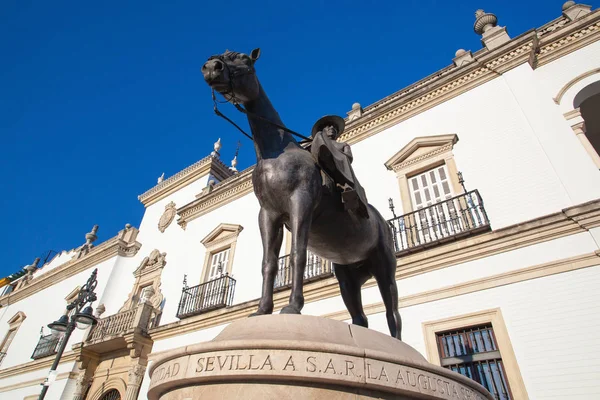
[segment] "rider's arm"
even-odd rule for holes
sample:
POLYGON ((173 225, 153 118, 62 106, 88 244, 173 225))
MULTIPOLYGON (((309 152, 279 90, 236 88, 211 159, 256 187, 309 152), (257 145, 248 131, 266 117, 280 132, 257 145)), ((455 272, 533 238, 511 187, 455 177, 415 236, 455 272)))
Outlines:
POLYGON ((350 163, 354 162, 353 161, 353 157, 351 149, 349 145, 348 144, 344 144, 342 151, 348 158, 350 163))

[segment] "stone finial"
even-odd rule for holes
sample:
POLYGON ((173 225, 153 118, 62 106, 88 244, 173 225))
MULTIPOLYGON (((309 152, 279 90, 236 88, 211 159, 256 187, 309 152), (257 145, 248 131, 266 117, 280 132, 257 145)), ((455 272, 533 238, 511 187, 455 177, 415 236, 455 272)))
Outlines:
POLYGON ((40 261, 40 257, 36 258, 32 264, 25 267, 25 271, 26 270, 28 275, 31 275, 37 270, 39 261, 40 261))
POLYGON ((220 137, 214 144, 214 151, 210 154, 214 157, 219 157, 220 155, 219 150, 222 148, 221 139, 220 137))
POLYGON ((158 183, 160 183, 164 181, 164 179, 165 173, 163 172, 161 176, 158 177, 157 182, 158 183))
POLYGON ((105 305, 100 303, 96 309, 96 316, 99 318, 106 310, 105 305))
POLYGON ((86 244, 91 245, 96 239, 97 241, 97 236, 96 234, 98 230, 99 226, 98 225, 94 225, 91 231, 85 235, 86 240, 86 244))
POLYGON ((86 242, 80 247, 76 250, 77 252, 77 258, 81 258, 83 256, 88 254, 90 250, 94 247, 93 242, 98 239, 97 238, 98 225, 94 225, 91 231, 86 234, 85 236, 86 242))
POLYGON ((238 156, 241 145, 241 143, 239 140, 236 149, 235 155, 232 161, 231 160, 231 165, 230 170, 234 172, 234 173, 238 172, 237 168, 236 168, 238 163, 237 156, 238 156))
POLYGON ((487 31, 497 26, 498 20, 495 14, 487 13, 484 10, 480 9, 475 12, 476 20, 474 25, 474 29, 477 34, 482 35, 487 31))
POLYGON ((352 105, 352 107, 351 111, 347 112, 349 122, 359 118, 363 116, 363 110, 360 104, 360 103, 357 102, 352 105))
POLYGON ((573 21, 586 15, 591 13, 591 6, 582 4, 579 4, 574 1, 566 1, 562 7, 563 15, 571 21, 573 21))
POLYGON ((498 22, 498 18, 493 13, 487 13, 483 10, 480 9, 475 12, 476 20, 474 26, 474 30, 477 34, 482 35, 482 43, 488 50, 492 50, 511 40, 505 27, 501 27, 497 26, 498 22))
POLYGON ((464 65, 474 61, 474 59, 471 51, 467 51, 463 49, 460 49, 456 51, 455 56, 453 59, 454 64, 458 67, 460 67, 464 65))

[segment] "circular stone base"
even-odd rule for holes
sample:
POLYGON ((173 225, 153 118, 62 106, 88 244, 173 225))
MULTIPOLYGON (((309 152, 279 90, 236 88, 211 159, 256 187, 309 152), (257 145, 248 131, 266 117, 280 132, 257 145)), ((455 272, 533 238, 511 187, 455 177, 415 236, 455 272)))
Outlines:
POLYGON ((375 331, 337 321, 319 317, 280 314, 250 318, 230 324, 212 341, 180 348, 161 354, 150 368, 151 381, 148 396, 149 400, 182 400, 202 398, 243 399, 325 399, 329 400, 354 399, 457 399, 480 400, 493 398, 483 387, 472 380, 448 370, 428 363, 421 354, 403 342, 375 331))

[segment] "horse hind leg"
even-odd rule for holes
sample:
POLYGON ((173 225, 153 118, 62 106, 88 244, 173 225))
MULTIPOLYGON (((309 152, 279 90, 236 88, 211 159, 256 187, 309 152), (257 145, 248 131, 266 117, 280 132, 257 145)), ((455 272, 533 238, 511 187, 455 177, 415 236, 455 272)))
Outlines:
POLYGON ((402 321, 398 309, 398 292, 395 278, 396 264, 395 256, 390 251, 375 251, 370 262, 371 270, 377 282, 386 311, 386 318, 391 336, 401 340, 402 321))
POLYGON ((262 293, 258 310, 249 316, 254 316, 266 314, 271 314, 273 311, 273 298, 274 282, 278 267, 278 259, 283 237, 283 226, 276 215, 266 210, 261 208, 259 215, 259 225, 263 247, 262 274, 263 278, 262 293))
POLYGON ((342 298, 347 309, 352 319, 353 324, 368 328, 368 320, 363 309, 361 294, 361 287, 371 275, 364 265, 359 268, 333 264, 336 277, 338 281, 342 298))

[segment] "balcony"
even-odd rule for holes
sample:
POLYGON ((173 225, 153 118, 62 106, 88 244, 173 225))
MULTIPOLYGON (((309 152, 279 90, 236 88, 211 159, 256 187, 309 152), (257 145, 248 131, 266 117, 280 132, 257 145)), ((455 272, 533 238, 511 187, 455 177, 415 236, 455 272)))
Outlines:
POLYGON ((393 232, 394 244, 397 255, 408 253, 490 230, 490 223, 479 192, 475 190, 395 218, 388 220, 393 232))
MULTIPOLYGON (((327 277, 333 276, 333 270, 332 263, 308 251, 307 256, 306 267, 304 273, 304 282, 308 282, 327 277)), ((292 272, 290 266, 290 256, 288 255, 279 258, 279 266, 274 285, 274 289, 283 289, 291 286, 292 280, 292 272)))
POLYGON ((236 281, 227 274, 220 277, 199 285, 191 287, 184 286, 177 313, 177 317, 181 319, 204 313, 215 309, 227 307, 232 305, 234 294, 236 281))
POLYGON ((57 353, 57 350, 60 345, 63 336, 45 335, 47 336, 41 336, 37 345, 31 357, 34 360, 53 355, 57 353))
POLYGON ((110 316, 99 320, 97 325, 93 328, 87 339, 90 342, 100 341, 109 337, 119 335, 132 328, 137 309, 133 309, 116 314, 110 316))

